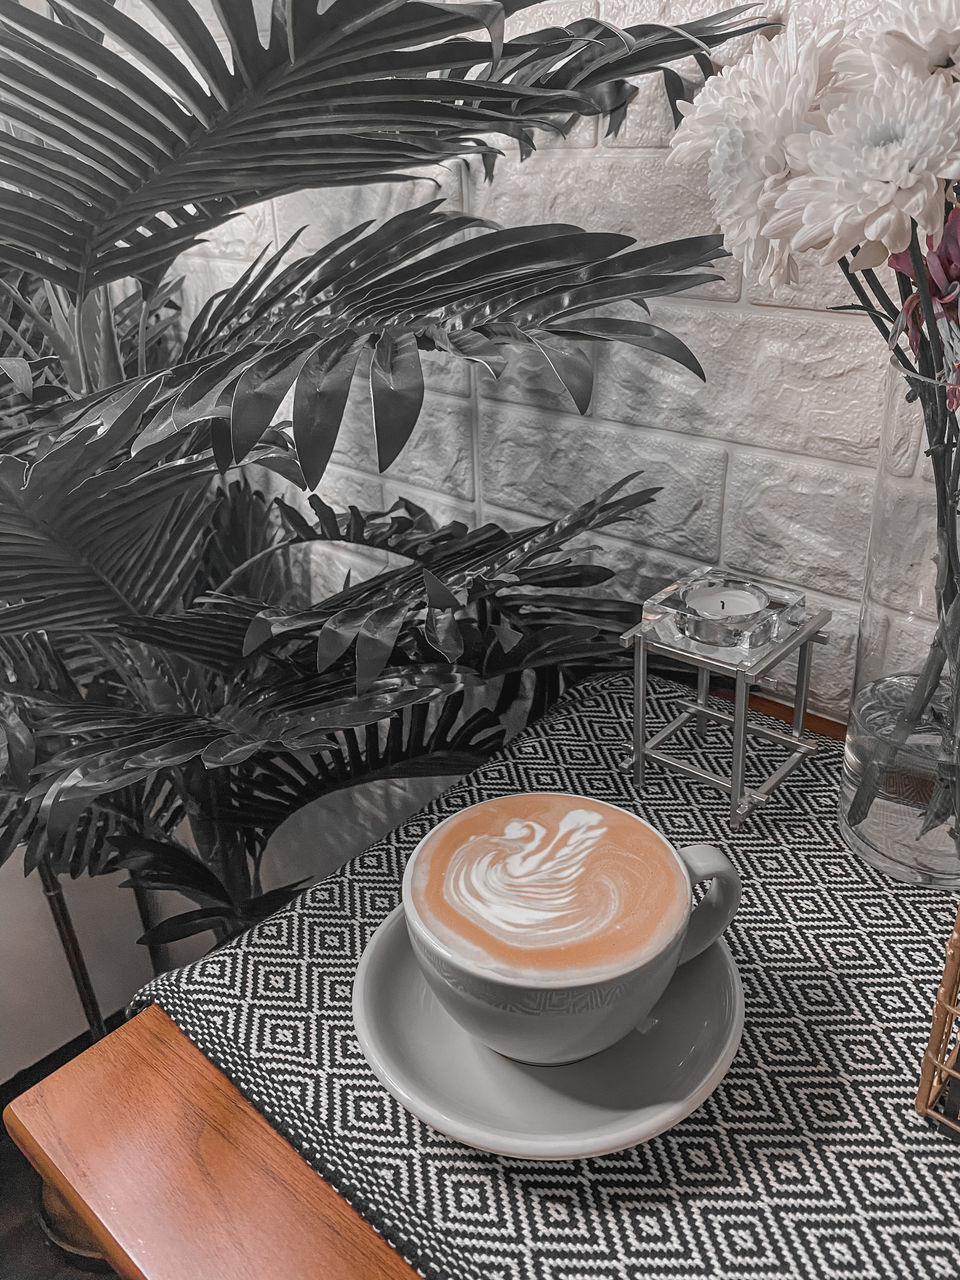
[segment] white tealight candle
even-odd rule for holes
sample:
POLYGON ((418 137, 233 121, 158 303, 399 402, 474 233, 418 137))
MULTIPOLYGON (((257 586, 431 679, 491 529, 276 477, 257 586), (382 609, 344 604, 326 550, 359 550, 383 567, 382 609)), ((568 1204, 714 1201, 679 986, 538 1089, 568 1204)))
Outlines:
POLYGON ((753 615, 766 607, 768 600, 764 593, 745 587, 736 587, 719 585, 711 586, 706 585, 692 588, 684 593, 684 602, 693 611, 703 618, 731 621, 753 615))

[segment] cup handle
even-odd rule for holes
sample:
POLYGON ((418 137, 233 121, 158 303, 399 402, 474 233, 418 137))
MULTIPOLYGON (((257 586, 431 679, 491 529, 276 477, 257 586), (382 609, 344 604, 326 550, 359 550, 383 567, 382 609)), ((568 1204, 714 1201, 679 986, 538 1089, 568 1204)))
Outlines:
POLYGON ((712 883, 705 896, 692 912, 678 964, 683 964, 698 955, 720 937, 735 915, 741 897, 741 882, 738 872, 728 858, 716 847, 705 844, 695 844, 678 850, 679 855, 687 867, 693 884, 710 879, 712 883))

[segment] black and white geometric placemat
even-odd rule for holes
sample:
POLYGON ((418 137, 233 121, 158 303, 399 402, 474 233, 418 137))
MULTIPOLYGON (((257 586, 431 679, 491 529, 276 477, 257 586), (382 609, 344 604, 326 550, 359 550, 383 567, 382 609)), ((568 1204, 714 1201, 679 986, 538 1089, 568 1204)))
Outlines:
MULTIPOLYGON (((894 884, 858 862, 839 840, 835 817, 842 748, 828 740, 738 833, 729 832, 723 796, 653 767, 641 795, 620 768, 630 721, 631 681, 620 674, 586 682, 566 696, 546 719, 341 871, 218 953, 154 981, 136 996, 134 1011, 156 1002, 294 1146, 426 1277, 436 1280, 953 1280, 960 1276, 960 1146, 913 1115, 912 1102, 946 938, 956 910, 952 895, 894 884), (352 1028, 351 995, 355 966, 371 934, 398 901, 403 861, 434 822, 468 804, 521 789, 577 792, 635 809, 679 844, 702 839, 720 844, 738 866, 745 882, 742 906, 728 937, 746 991, 743 1044, 725 1081, 697 1112, 668 1134, 617 1155, 561 1163, 525 1162, 482 1153, 447 1139, 408 1114, 380 1086, 360 1053, 352 1028)), ((655 715, 665 717, 683 689, 655 681, 655 715)))

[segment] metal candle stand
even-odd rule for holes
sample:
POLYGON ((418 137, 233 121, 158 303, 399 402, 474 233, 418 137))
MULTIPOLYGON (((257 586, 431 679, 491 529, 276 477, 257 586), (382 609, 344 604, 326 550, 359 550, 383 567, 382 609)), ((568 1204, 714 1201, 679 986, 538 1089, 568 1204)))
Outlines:
POLYGON ((832 616, 828 609, 808 614, 802 593, 754 583, 714 568, 689 574, 644 603, 642 622, 622 635, 621 644, 633 647, 634 667, 633 778, 639 788, 643 783, 646 762, 651 761, 730 794, 730 824, 735 830, 802 760, 815 751, 816 744, 803 738, 802 729, 808 691, 813 644, 827 639, 821 632, 832 616), (681 714, 647 740, 646 716, 647 662, 650 654, 666 656, 697 668, 697 698, 681 701, 681 714), (790 733, 750 722, 748 712, 749 689, 777 665, 796 652, 798 657, 794 714, 790 733), (667 755, 658 748, 693 720, 702 734, 708 720, 733 727, 732 769, 729 778, 667 755), (747 733, 789 748, 791 754, 758 786, 748 789, 745 779, 747 733), (721 673, 736 681, 733 714, 707 706, 711 673, 721 673), (725 609, 729 602, 740 612, 725 609))

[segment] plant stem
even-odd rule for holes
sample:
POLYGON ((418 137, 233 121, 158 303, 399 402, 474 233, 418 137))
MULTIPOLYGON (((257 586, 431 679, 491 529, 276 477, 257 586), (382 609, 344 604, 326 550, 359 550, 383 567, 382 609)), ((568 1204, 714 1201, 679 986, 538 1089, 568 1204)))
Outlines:
POLYGON ((82 309, 85 298, 85 272, 80 279, 74 307, 73 324, 73 331, 74 341, 81 380, 81 391, 83 395, 89 394, 92 389, 90 379, 82 327, 82 309))
POLYGON ((148 302, 141 285, 141 306, 138 324, 137 343, 137 368, 138 376, 143 377, 146 372, 146 346, 145 341, 148 316, 148 302))
POLYGON ((39 360, 40 356, 28 342, 10 325, 0 316, 0 332, 4 333, 14 342, 18 345, 26 358, 32 360, 39 360))
POLYGON ((59 937, 90 1031, 92 1040, 102 1039, 107 1034, 98 1001, 61 887, 58 876, 52 871, 48 854, 44 853, 38 864, 38 872, 47 901, 57 929, 59 937))

